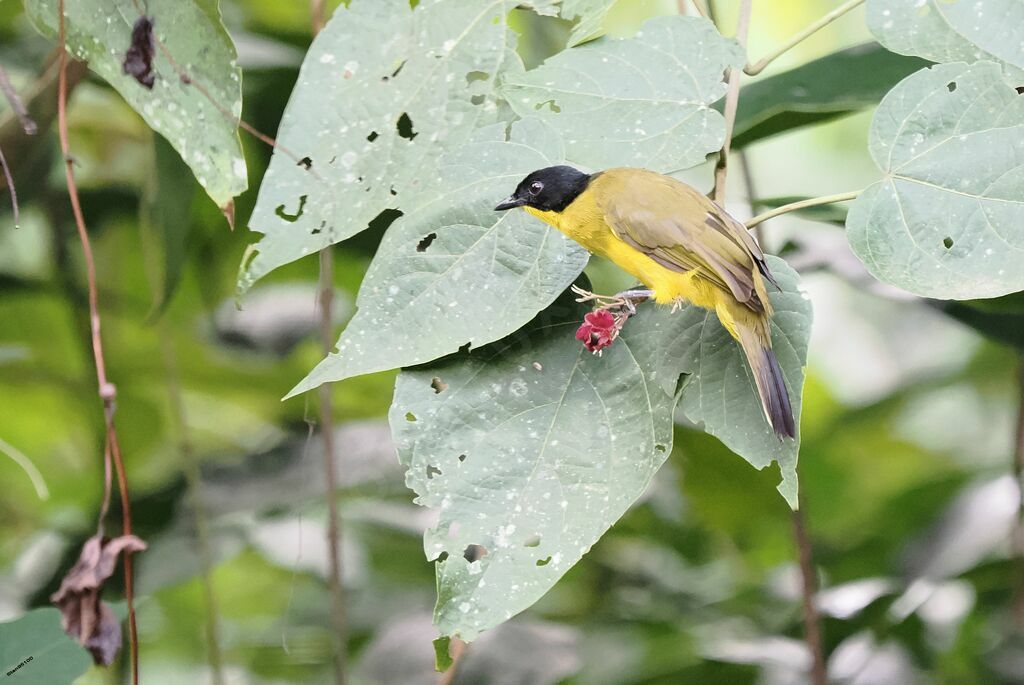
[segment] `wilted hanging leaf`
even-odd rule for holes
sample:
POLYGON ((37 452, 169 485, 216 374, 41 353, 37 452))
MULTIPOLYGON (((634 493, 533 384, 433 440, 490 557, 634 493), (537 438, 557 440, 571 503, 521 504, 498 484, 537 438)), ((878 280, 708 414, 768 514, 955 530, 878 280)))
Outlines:
POLYGON ((870 187, 852 204, 847 221, 848 237, 855 253, 876 278, 919 295, 943 299, 989 298, 1024 289, 1024 271, 1019 267, 1024 253, 1024 161, 1019 153, 1024 134, 1024 100, 1004 78, 1000 66, 991 62, 937 65, 908 77, 885 97, 874 116, 869 146, 873 157, 886 176, 870 187))
POLYGON ((143 16, 136 21, 133 27, 131 35, 131 43, 125 55, 122 66, 124 73, 130 75, 146 88, 152 90, 155 79, 152 69, 152 63, 156 48, 153 33, 153 23, 149 17, 143 16))
MULTIPOLYGON (((213 0, 148 0, 144 7, 157 32, 148 34, 163 43, 179 69, 187 69, 188 79, 184 79, 159 48, 152 57, 152 90, 141 88, 134 75, 125 72, 124 56, 127 46, 136 47, 136 39, 145 40, 143 19, 134 5, 108 0, 82 0, 65 3, 66 44, 76 59, 87 61, 90 68, 111 84, 154 130, 165 136, 218 206, 223 206, 247 188, 246 166, 237 132, 237 120, 241 113, 241 73, 235 62, 236 52, 213 0), (200 91, 200 86, 208 92, 209 98, 200 91)), ((57 0, 25 0, 26 11, 38 28, 50 37, 57 34, 57 0)))
POLYGON ((494 208, 528 172, 562 161, 561 140, 549 127, 535 118, 514 123, 510 141, 506 141, 504 124, 481 129, 472 142, 445 156, 436 189, 421 193, 412 204, 412 209, 389 229, 363 281, 357 302, 358 312, 341 335, 337 351, 321 362, 290 394, 306 391, 324 382, 431 361, 471 343, 475 348, 514 332, 563 292, 587 263, 587 253, 573 241, 521 211, 497 213, 494 208))
POLYGON ((269 271, 363 231, 384 209, 408 209, 410 199, 425 187, 436 188, 437 162, 443 151, 458 149, 477 127, 501 119, 493 86, 499 71, 523 69, 514 51, 515 37, 505 23, 506 14, 518 3, 513 0, 443 0, 421 4, 411 10, 407 0, 360 0, 339 8, 308 51, 279 130, 278 143, 303 159, 299 161, 277 149, 265 176, 249 228, 264 235, 240 275, 239 289, 244 291, 269 271))
POLYGON ((551 125, 565 140, 567 160, 596 170, 620 165, 640 166, 667 173, 702 163, 708 153, 720 148, 724 137, 724 118, 709 106, 725 94, 724 69, 745 64, 744 51, 736 41, 723 38, 709 21, 700 18, 673 16, 650 19, 634 39, 602 39, 559 53, 529 72, 507 74, 503 79, 502 94, 519 116, 538 116, 551 125))
POLYGON ((107 665, 112 663, 121 647, 120 621, 100 598, 104 585, 113 573, 120 554, 146 550, 145 542, 135 536, 130 535, 107 540, 94 536, 88 539, 82 549, 79 559, 64 578, 58 591, 50 599, 60 611, 65 632, 89 650, 96 664, 107 665))

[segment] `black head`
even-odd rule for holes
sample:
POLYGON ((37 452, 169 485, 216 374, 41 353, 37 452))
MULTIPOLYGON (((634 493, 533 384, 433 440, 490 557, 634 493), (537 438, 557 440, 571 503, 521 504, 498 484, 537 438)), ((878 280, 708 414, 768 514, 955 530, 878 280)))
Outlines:
POLYGON ((561 212, 581 193, 585 190, 592 176, 568 166, 560 165, 537 170, 528 175, 517 187, 515 192, 495 208, 500 211, 523 206, 530 206, 539 210, 561 212))

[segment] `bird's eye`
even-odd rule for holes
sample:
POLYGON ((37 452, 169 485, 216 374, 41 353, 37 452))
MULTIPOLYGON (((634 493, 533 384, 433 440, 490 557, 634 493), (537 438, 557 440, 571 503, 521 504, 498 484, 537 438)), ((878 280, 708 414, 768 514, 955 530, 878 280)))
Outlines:
POLYGON ((543 189, 545 185, 541 182, 537 181, 532 183, 528 191, 533 195, 538 195, 543 189))

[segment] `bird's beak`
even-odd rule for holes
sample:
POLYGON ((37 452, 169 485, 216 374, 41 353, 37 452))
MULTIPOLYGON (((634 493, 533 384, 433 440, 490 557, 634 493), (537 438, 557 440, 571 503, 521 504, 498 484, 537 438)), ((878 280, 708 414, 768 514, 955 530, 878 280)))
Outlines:
POLYGON ((513 196, 509 196, 495 207, 495 211, 502 211, 522 206, 527 203, 524 199, 513 196))

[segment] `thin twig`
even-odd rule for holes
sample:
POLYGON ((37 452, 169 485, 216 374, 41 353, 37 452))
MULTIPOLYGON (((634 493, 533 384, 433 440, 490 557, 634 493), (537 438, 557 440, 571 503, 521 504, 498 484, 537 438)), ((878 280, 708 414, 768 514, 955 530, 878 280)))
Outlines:
POLYGON ((784 205, 758 215, 752 218, 745 224, 748 229, 751 229, 763 222, 774 217, 804 208, 847 201, 855 199, 864 191, 862 190, 853 191, 803 200, 784 205))
POLYGON ((468 645, 462 639, 454 638, 450 641, 449 652, 452 662, 448 669, 442 674, 438 685, 452 685, 456 676, 462 660, 468 649, 468 645))
MULTIPOLYGON (((329 570, 328 581, 331 597, 331 616, 335 633, 333 661, 336 685, 344 685, 347 677, 347 621, 344 596, 341 550, 341 520, 337 500, 337 483, 336 456, 334 440, 332 383, 324 383, 319 388, 320 428, 323 444, 323 464, 325 475, 325 494, 328 514, 327 539, 329 554, 329 570)), ((328 246, 320 251, 318 289, 321 342, 322 351, 327 356, 333 349, 335 341, 333 328, 334 264, 332 248, 328 246)), ((323 0, 310 0, 312 34, 314 38, 325 24, 325 10, 323 0)))
POLYGON ((206 607, 205 635, 207 646, 207 657, 211 671, 213 685, 225 684, 222 651, 220 641, 220 626, 219 609, 212 575, 213 561, 207 515, 203 498, 203 485, 198 461, 189 434, 187 416, 182 395, 177 362, 170 329, 166 317, 161 317, 161 349, 166 373, 169 398, 178 436, 179 450, 192 507, 204 600, 206 607))
POLYGON ((798 550, 799 564, 801 576, 805 638, 812 657, 811 676, 811 685, 827 685, 827 669, 824 657, 820 617, 814 599, 817 588, 816 572, 813 564, 811 543, 806 531, 803 516, 803 508, 792 511, 792 522, 794 539, 798 550))
POLYGON ((38 127, 34 120, 30 117, 26 107, 11 83, 6 71, 0 65, 0 88, 20 122, 23 130, 26 135, 35 135, 38 131, 38 127))
POLYGON ((12 205, 12 210, 15 228, 20 228, 20 214, 16 190, 11 172, 9 166, 1 148, 0 149, 0 167, 2 167, 5 180, 8 187, 12 205))
MULTIPOLYGON (((114 421, 116 406, 116 387, 108 380, 102 343, 95 262, 74 178, 73 159, 70 152, 67 119, 67 76, 68 56, 66 47, 65 0, 58 0, 59 73, 58 78, 58 129, 62 154, 64 158, 68 194, 83 252, 86 268, 92 345, 97 377, 99 394, 102 401, 106 428, 106 438, 117 474, 122 510, 122 535, 132 535, 132 524, 130 502, 124 465, 114 421)), ((125 593, 128 612, 130 655, 133 685, 138 685, 139 679, 138 664, 138 640, 134 601, 134 578, 131 553, 126 551, 123 555, 125 593)))
POLYGON ((1013 604, 1013 613, 1014 625, 1018 633, 1024 633, 1024 354, 1020 354, 1018 361, 1018 367, 1016 379, 1019 403, 1014 450, 1014 475, 1019 492, 1018 513, 1017 521, 1014 528, 1014 553, 1016 558, 1017 572, 1017 584, 1013 604))
MULTIPOLYGON (((718 204, 724 207, 725 201, 725 189, 728 161, 734 124, 738 105, 740 80, 742 73, 741 69, 733 68, 729 70, 728 87, 724 109, 725 127, 725 136, 715 170, 714 199, 718 204)), ((752 7, 752 0, 740 0, 740 12, 735 37, 742 47, 746 47, 752 7)))
POLYGON ((816 32, 863 3, 866 0, 848 0, 844 4, 820 18, 793 36, 781 46, 754 64, 748 64, 744 69, 745 73, 752 76, 759 74, 774 60, 816 32))
MULTIPOLYGON (((703 0, 691 0, 693 6, 699 15, 706 19, 709 19, 709 15, 707 7, 704 4, 703 0)), ((679 14, 684 15, 688 15, 687 6, 687 0, 677 0, 679 14)))
POLYGON ((28 457, 22 452, 6 441, 0 438, 0 453, 7 455, 12 460, 25 472, 32 484, 38 496, 41 500, 45 500, 49 499, 49 491, 42 474, 28 457))
MULTIPOLYGON (((753 214, 756 209, 755 199, 758 195, 755 188, 755 184, 749 158, 744 149, 740 149, 736 153, 747 196, 750 213, 753 214)), ((755 239, 760 246, 764 249, 764 241, 763 226, 756 226, 753 230, 755 239)))

